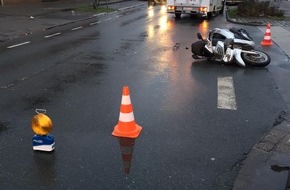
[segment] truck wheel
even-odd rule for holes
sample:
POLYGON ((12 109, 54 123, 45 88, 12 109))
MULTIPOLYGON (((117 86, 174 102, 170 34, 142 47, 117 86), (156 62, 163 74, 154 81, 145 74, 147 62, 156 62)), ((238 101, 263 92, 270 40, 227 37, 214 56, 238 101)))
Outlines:
POLYGON ((175 13, 175 17, 179 19, 181 18, 181 13, 175 13))

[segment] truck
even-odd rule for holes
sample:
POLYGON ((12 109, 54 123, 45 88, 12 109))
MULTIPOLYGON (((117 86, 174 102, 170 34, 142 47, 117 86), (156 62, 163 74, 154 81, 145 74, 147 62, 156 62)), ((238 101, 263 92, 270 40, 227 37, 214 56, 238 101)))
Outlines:
POLYGON ((209 19, 213 16, 218 14, 222 14, 224 9, 224 0, 167 0, 166 6, 167 8, 167 13, 175 14, 176 18, 181 18, 181 14, 198 15, 196 16, 204 17, 209 19))

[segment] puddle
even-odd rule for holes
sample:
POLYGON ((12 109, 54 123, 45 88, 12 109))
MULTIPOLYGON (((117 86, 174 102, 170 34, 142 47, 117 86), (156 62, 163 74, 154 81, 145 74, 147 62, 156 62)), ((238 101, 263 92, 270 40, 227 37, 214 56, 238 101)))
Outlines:
POLYGON ((44 184, 49 185, 53 183, 56 179, 57 173, 55 165, 56 157, 53 150, 53 152, 51 152, 35 151, 33 155, 34 162, 33 163, 36 168, 37 168, 38 180, 42 181, 44 184))
POLYGON ((131 173, 130 172, 131 164, 133 156, 133 151, 135 143, 135 139, 131 138, 127 138, 122 137, 118 138, 120 147, 122 160, 123 162, 124 172, 127 174, 131 173))
POLYGON ((288 175, 287 180, 285 186, 286 187, 282 190, 289 190, 290 188, 290 168, 289 166, 275 165, 271 165, 271 170, 275 172, 288 172, 288 175))

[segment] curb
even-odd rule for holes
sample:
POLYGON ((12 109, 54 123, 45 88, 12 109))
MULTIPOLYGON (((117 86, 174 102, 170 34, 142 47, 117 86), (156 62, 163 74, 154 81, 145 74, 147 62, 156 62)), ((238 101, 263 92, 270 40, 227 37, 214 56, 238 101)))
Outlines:
POLYGON ((228 9, 225 10, 226 16, 227 21, 232 23, 244 25, 255 26, 267 26, 267 24, 265 23, 255 23, 251 22, 253 23, 249 22, 248 23, 242 22, 240 22, 229 17, 228 13, 228 9))
POLYGON ((253 146, 249 153, 246 157, 240 164, 240 168, 237 176, 235 179, 232 190, 251 190, 262 189, 266 190, 275 189, 281 189, 276 186, 282 187, 281 186, 285 187, 286 182, 284 178, 277 178, 277 172, 271 167, 275 166, 284 167, 286 166, 289 167, 290 162, 284 162, 283 156, 288 158, 290 150, 290 121, 285 121, 271 129, 271 131, 262 137, 257 144, 253 146))

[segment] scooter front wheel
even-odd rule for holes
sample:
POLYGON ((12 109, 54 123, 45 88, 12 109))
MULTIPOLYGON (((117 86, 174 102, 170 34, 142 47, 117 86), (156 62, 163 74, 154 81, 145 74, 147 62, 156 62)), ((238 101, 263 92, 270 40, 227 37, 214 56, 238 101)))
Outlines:
POLYGON ((246 64, 255 67, 263 67, 269 65, 271 61, 271 59, 269 55, 261 51, 255 50, 252 51, 256 53, 255 54, 242 52, 241 55, 242 58, 246 64))

